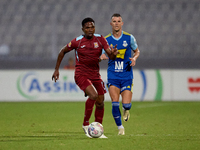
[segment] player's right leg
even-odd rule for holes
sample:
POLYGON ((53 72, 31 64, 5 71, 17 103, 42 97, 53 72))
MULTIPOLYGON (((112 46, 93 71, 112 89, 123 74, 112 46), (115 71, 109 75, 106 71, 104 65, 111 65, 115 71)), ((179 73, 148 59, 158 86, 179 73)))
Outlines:
POLYGON ((112 102, 112 114, 116 124, 118 127, 118 131, 119 129, 118 135, 122 135, 126 134, 124 132, 124 128, 122 124, 121 117, 121 113, 119 107, 120 103, 119 105, 120 88, 116 87, 117 86, 111 85, 109 82, 108 86, 109 92, 112 102))
POLYGON ((77 85, 78 85, 80 89, 84 91, 89 97, 86 101, 85 103, 85 107, 84 118, 82 127, 87 137, 90 137, 88 133, 88 130, 89 120, 91 116, 95 102, 98 97, 98 94, 96 90, 92 84, 92 82, 84 76, 75 76, 75 81, 77 85))
POLYGON ((90 138, 92 138, 88 133, 89 120, 91 116, 94 106, 95 103, 98 96, 97 92, 96 91, 92 85, 89 85, 85 90, 85 92, 89 97, 85 103, 85 107, 84 118, 83 125, 82 127, 84 131, 86 136, 90 138))
POLYGON ((88 129, 89 125, 85 126, 83 125, 82 127, 84 131, 86 136, 90 138, 92 138, 88 133, 88 129))
POLYGON ((118 135, 124 135, 125 133, 124 132, 124 128, 122 124, 121 117, 121 113, 119 107, 119 102, 112 102, 112 114, 116 124, 118 127, 118 131, 119 129, 118 135))
POLYGON ((89 120, 91 116, 93 109, 95 103, 97 98, 98 98, 98 96, 97 92, 93 86, 94 85, 89 85, 85 90, 85 92, 89 97, 85 103, 85 111, 83 124, 84 126, 89 125, 89 120))

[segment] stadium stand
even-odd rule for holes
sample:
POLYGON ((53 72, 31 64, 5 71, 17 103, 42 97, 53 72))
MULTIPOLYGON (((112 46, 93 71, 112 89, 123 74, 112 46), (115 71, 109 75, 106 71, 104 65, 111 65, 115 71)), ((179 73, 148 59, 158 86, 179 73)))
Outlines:
MULTIPOLYGON (((200 25, 200 4, 199 0, 168 0, 164 1, 156 0, 125 0, 121 1, 109 0, 105 1, 93 0, 85 0, 81 1, 77 0, 50 0, 46 1, 40 0, 0 0, 0 69, 29 68, 52 68, 60 48, 69 42, 69 41, 82 33, 81 28, 81 23, 82 19, 89 16, 95 19, 96 23, 96 33, 99 33, 105 36, 112 30, 109 24, 110 18, 113 13, 119 13, 123 16, 124 24, 123 30, 133 34, 136 38, 141 52, 140 59, 138 59, 137 68, 200 68, 200 25)), ((67 58, 72 57, 75 52, 70 52, 67 58)), ((102 66, 106 68, 105 61, 102 66)))

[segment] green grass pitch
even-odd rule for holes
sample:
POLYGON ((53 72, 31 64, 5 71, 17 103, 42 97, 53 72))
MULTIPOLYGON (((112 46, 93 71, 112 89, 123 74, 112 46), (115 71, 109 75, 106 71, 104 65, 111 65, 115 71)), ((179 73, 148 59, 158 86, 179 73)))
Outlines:
MULTIPOLYGON (((84 108, 84 102, 9 102, 0 102, 0 150, 95 150, 119 150, 123 149, 128 150, 200 150, 200 102, 132 102, 131 117, 128 122, 123 122, 125 129, 126 136, 117 136, 118 131, 111 113, 111 102, 105 102, 105 111, 103 124, 106 135, 109 139, 90 139, 85 136, 82 127, 84 108)), ((94 115, 93 113, 90 122, 94 121, 94 115)))

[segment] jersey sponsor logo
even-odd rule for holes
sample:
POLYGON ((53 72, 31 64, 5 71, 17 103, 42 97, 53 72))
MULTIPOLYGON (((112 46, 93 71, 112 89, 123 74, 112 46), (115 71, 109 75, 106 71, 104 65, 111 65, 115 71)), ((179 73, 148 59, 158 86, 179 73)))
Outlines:
MULTIPOLYGON (((126 49, 118 49, 119 54, 117 54, 116 58, 121 58, 121 59, 124 59, 124 55, 125 55, 126 49)), ((110 47, 114 47, 113 44, 110 44, 110 47)), ((126 41, 125 41, 126 42, 126 41)), ((126 44, 127 44, 127 43, 126 44)))
POLYGON ((125 54, 126 50, 127 49, 120 49, 118 50, 119 54, 117 54, 116 58, 119 58, 124 59, 125 54))
POLYGON ((123 61, 115 61, 115 72, 123 72, 123 61))
POLYGON ((126 47, 128 46, 126 45, 128 45, 126 41, 123 41, 123 46, 126 47))
POLYGON ((98 48, 99 47, 98 42, 94 42, 94 48, 98 48))

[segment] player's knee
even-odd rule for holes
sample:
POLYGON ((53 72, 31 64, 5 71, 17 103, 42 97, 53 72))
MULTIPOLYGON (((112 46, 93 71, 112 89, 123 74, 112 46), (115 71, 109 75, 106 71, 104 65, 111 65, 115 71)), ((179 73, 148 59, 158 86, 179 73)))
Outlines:
POLYGON ((98 98, 98 94, 97 93, 93 93, 89 95, 90 99, 96 100, 98 98))
POLYGON ((96 100, 95 104, 97 108, 104 108, 104 101, 101 102, 97 101, 96 100))

